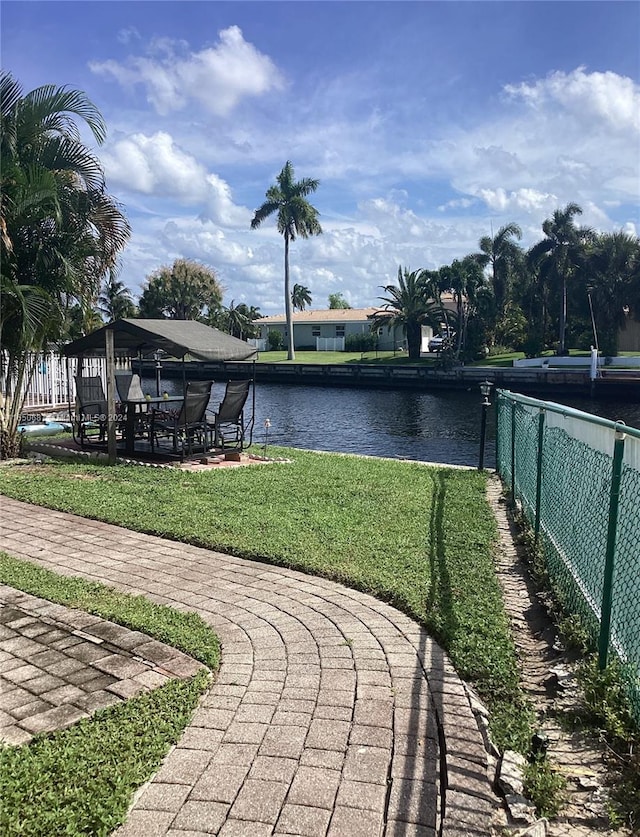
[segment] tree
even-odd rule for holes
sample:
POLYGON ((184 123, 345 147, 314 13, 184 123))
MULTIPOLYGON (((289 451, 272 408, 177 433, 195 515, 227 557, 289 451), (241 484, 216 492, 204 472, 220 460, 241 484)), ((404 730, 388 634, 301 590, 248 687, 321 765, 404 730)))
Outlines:
POLYGON ((505 316, 505 312, 510 302, 515 268, 522 258, 522 253, 521 249, 514 239, 520 239, 522 235, 520 227, 515 223, 509 223, 499 229, 495 236, 485 236, 480 239, 479 246, 481 252, 478 256, 479 263, 484 267, 489 266, 490 270, 490 279, 494 297, 495 307, 495 320, 492 326, 492 332, 499 325, 505 316))
POLYGON ((99 311, 107 318, 107 322, 112 322, 119 319, 135 317, 136 311, 136 307, 133 301, 130 289, 115 277, 112 273, 103 285, 98 301, 99 311))
POLYGON ((221 325, 223 329, 233 336, 243 339, 256 336, 256 328, 253 324, 253 321, 261 316, 259 310, 253 306, 249 307, 244 303, 239 303, 236 307, 232 299, 230 305, 222 310, 221 325))
POLYGON ((625 307, 630 308, 635 295, 634 290, 640 279, 640 242, 638 238, 620 231, 599 235, 588 259, 586 289, 591 298, 599 345, 605 355, 616 356, 618 349, 618 331, 626 322, 625 307))
POLYGON ((446 283, 446 288, 452 292, 456 306, 456 334, 455 355, 458 360, 464 349, 468 322, 475 312, 477 294, 483 284, 482 266, 474 255, 469 255, 461 260, 454 260, 450 266, 445 266, 440 269, 440 284, 446 283))
POLYGON ((298 236, 305 238, 323 233, 318 218, 318 211, 306 200, 307 196, 317 190, 320 181, 314 179, 306 178, 296 182, 294 178, 294 168, 288 160, 277 178, 277 182, 266 191, 266 201, 257 209, 251 222, 251 229, 256 229, 272 214, 277 213, 277 228, 279 233, 283 235, 285 244, 284 266, 285 276, 284 287, 286 320, 288 335, 288 360, 295 360, 292 313, 292 304, 289 273, 289 244, 298 236))
POLYGON ((17 428, 24 401, 20 394, 34 373, 37 353, 62 337, 65 312, 76 303, 86 310, 97 298, 101 280, 116 266, 117 256, 130 236, 130 227, 117 202, 107 193, 103 170, 97 157, 82 143, 74 117, 84 121, 99 144, 107 135, 103 118, 94 104, 80 91, 46 85, 24 95, 20 84, 8 73, 0 74, 1 115, 0 132, 0 166, 0 292, 3 296, 0 317, 0 338, 3 390, 0 406, 0 457, 13 456, 18 449, 17 428))
POLYGON ((398 267, 397 285, 390 284, 382 287, 388 296, 379 297, 384 304, 381 310, 376 313, 372 321, 372 330, 385 326, 390 327, 401 326, 406 334, 409 359, 419 359, 420 355, 423 324, 429 324, 438 329, 442 316, 442 309, 439 303, 430 298, 431 276, 427 271, 419 270, 410 272, 408 268, 398 267))
POLYGON ((189 320, 204 319, 220 308, 222 304, 223 289, 213 269, 194 261, 186 259, 177 259, 172 266, 162 266, 149 277, 139 301, 139 313, 142 318, 163 318, 189 320))
POLYGON ((582 214, 582 208, 575 203, 570 203, 563 209, 556 209, 551 218, 544 220, 542 228, 546 238, 534 245, 528 253, 533 265, 539 269, 542 280, 552 285, 560 286, 560 306, 558 355, 566 355, 567 301, 567 286, 586 259, 586 245, 593 240, 594 234, 591 229, 576 227, 574 216, 582 214))
POLYGON ((304 310, 306 306, 311 304, 312 298, 309 289, 302 285, 298 284, 294 284, 292 292, 292 304, 293 308, 302 311, 304 310))
POLYGON ((341 292, 337 292, 329 295, 328 299, 329 309, 350 309, 351 305, 345 300, 341 292))

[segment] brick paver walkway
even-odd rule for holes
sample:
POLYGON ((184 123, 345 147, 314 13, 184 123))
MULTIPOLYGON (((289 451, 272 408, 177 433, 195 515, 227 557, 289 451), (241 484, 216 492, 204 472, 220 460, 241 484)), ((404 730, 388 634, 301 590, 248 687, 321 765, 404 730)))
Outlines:
POLYGON ((223 642, 223 663, 215 684, 203 698, 190 725, 151 782, 140 792, 118 837, 184 837, 218 833, 222 837, 285 835, 344 837, 433 837, 489 834, 495 799, 487 773, 487 756, 464 687, 440 647, 410 618, 371 597, 325 580, 33 506, 1 497, 0 548, 65 574, 84 576, 174 607, 198 611, 215 629, 223 642))

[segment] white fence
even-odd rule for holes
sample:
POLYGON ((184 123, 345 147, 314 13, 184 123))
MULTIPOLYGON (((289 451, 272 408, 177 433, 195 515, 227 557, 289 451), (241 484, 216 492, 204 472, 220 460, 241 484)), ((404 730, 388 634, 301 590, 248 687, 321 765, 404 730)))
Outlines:
POLYGON ((260 352, 267 351, 267 338, 248 338, 246 342, 251 346, 255 348, 260 352))
MULTIPOLYGON (((52 351, 32 356, 31 361, 34 365, 34 372, 30 379, 24 381, 20 393, 14 393, 14 397, 21 398, 24 394, 24 410, 32 410, 36 408, 62 408, 68 405, 70 396, 73 401, 75 394, 74 376, 76 372, 76 358, 69 358, 68 365, 69 379, 67 375, 67 361, 52 351)), ((83 375, 101 375, 106 390, 106 363, 104 358, 83 358, 83 375)), ((116 358, 116 368, 130 368, 130 360, 116 358)), ((6 389, 4 373, 0 371, 0 391, 4 393, 6 389)), ((15 385, 12 381, 12 393, 15 385)))
POLYGON ((316 351, 333 351, 337 352, 344 351, 345 347, 345 338, 343 337, 328 338, 316 337, 316 351))

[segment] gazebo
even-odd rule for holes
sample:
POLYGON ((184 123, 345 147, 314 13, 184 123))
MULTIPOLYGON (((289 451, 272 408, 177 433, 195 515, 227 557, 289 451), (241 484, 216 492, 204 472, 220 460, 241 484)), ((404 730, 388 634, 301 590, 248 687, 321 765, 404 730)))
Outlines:
POLYGON ((61 354, 67 358, 78 357, 78 375, 81 371, 84 357, 106 357, 106 389, 108 420, 107 425, 107 446, 110 462, 115 463, 117 446, 115 412, 116 392, 115 381, 115 354, 132 358, 154 357, 157 352, 183 361, 183 388, 186 392, 186 361, 207 361, 212 362, 232 360, 241 361, 256 360, 258 350, 244 341, 197 321, 158 319, 120 319, 62 347, 61 354))

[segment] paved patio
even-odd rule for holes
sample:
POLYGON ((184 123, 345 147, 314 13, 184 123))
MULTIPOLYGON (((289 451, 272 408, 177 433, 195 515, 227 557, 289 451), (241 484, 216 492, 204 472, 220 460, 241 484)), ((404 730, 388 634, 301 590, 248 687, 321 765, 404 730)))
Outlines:
MULTIPOLYGON (((191 723, 156 775, 140 792, 118 837, 181 837, 218 834, 224 837, 275 835, 346 837, 418 837, 487 835, 497 803, 487 772, 487 755, 464 687, 441 648, 412 620, 377 599, 325 580, 41 508, 2 497, 0 548, 64 574, 82 576, 181 609, 195 610, 214 627, 223 644, 223 663, 215 683, 202 699, 191 723)), ((102 673, 132 681, 164 663, 142 637, 129 646, 124 633, 101 636, 147 668, 117 668, 102 673)), ((9 628, 36 642, 32 627, 38 606, 17 596, 10 606, 28 610, 26 622, 14 613, 9 628)), ((65 686, 74 685, 74 665, 68 673, 57 671, 65 686)), ((76 630, 92 633, 88 623, 76 630)))

